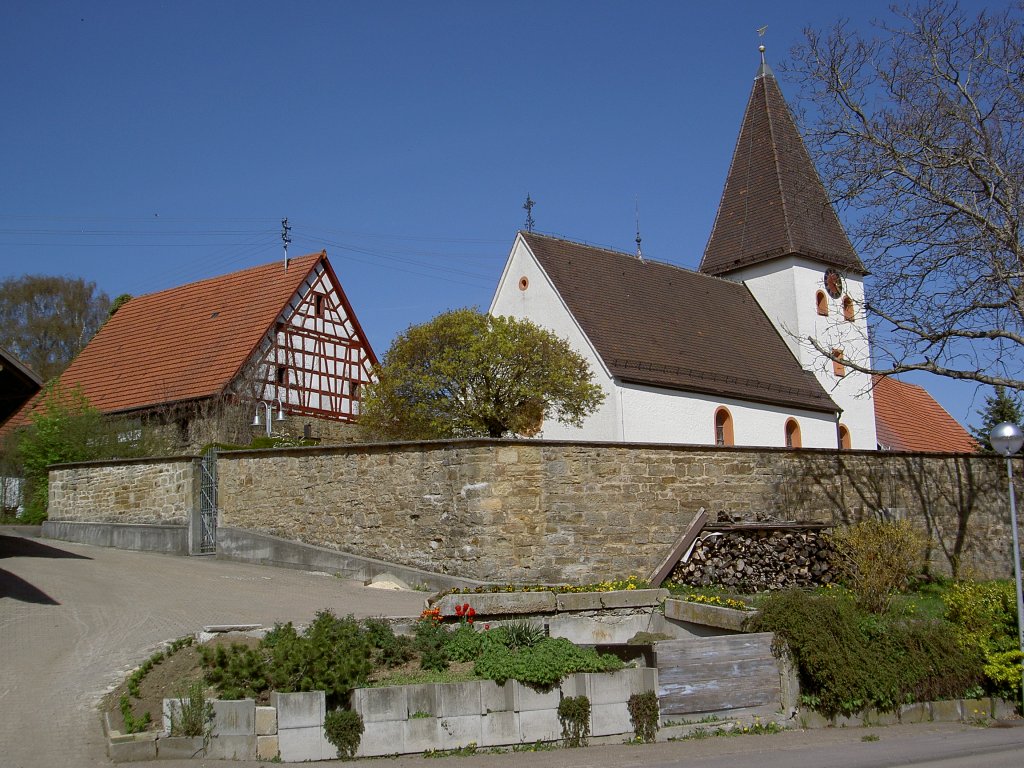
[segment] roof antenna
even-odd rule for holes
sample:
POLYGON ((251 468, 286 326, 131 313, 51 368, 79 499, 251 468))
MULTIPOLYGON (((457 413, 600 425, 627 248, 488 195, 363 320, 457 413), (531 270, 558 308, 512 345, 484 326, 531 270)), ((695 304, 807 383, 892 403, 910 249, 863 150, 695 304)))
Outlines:
POLYGON ((284 254, 284 268, 286 272, 289 265, 288 250, 288 246, 291 242, 290 232, 291 228, 288 223, 288 218, 284 217, 281 222, 282 227, 281 238, 283 242, 284 254))
POLYGON ((522 207, 527 212, 526 221, 527 232, 532 233, 534 228, 535 222, 534 218, 532 216, 532 210, 536 202, 532 200, 528 192, 526 200, 522 207))
POLYGON ((641 240, 639 219, 638 196, 635 202, 636 235, 635 241, 636 243, 636 258, 643 263, 643 256, 641 246, 641 240))

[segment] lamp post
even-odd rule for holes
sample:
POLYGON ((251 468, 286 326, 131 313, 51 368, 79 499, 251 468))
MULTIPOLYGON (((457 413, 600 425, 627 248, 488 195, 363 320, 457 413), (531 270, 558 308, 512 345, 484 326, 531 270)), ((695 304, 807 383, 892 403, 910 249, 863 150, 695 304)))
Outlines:
MULTIPOLYGON (((1024 434, 1017 425, 1009 422, 1004 422, 995 426, 990 435, 990 444, 996 452, 1005 457, 1008 477, 1013 547, 1013 556, 1016 591, 1019 648, 1024 654, 1024 594, 1022 588, 1019 545, 1012 466, 1012 458, 1024 444, 1024 434)), ((1022 706, 1024 706, 1024 658, 1022 658, 1022 706)))
MULTIPOLYGON (((261 406, 265 411, 265 420, 266 436, 271 438, 272 428, 272 403, 268 401, 257 401, 256 406, 256 411, 251 426, 257 427, 261 425, 260 416, 260 412, 261 406)), ((285 420, 283 409, 283 403, 280 397, 276 397, 277 409, 276 421, 281 422, 285 420)))

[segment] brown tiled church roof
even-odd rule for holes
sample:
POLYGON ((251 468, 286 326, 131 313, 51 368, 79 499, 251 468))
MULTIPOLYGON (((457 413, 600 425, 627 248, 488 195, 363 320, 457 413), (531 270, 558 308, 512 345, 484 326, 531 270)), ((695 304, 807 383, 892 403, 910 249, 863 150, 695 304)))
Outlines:
POLYGON ((921 387, 889 377, 874 376, 873 381, 877 440, 882 449, 921 452, 972 453, 978 451, 978 445, 968 432, 921 387))
MULTIPOLYGON (((202 399, 219 394, 235 378, 317 262, 327 256, 321 253, 291 259, 287 272, 280 261, 130 299, 106 323, 60 377, 63 386, 79 386, 91 405, 105 413, 141 410, 165 404, 202 399)), ((5 431, 25 423, 33 404, 29 404, 3 425, 5 431)))
POLYGON ((833 266, 863 274, 866 270, 853 248, 829 200, 773 74, 767 65, 762 65, 754 82, 715 221, 699 270, 716 275, 780 257, 796 254, 833 266))
POLYGON ((832 413, 838 409, 812 373, 804 371, 745 285, 626 254, 534 233, 521 232, 523 238, 610 372, 620 381, 832 413))

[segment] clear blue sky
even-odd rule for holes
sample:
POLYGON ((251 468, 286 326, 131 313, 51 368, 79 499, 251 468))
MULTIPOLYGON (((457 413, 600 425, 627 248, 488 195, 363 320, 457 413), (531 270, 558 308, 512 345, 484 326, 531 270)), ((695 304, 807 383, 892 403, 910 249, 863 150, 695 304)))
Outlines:
MULTIPOLYGON (((27 273, 84 276, 110 295, 146 293, 281 258, 280 219, 290 218, 293 256, 326 249, 370 341, 381 356, 397 333, 448 308, 488 304, 531 193, 538 230, 625 250, 633 249, 637 201, 645 256, 695 269, 708 237, 758 59, 758 28, 767 25, 768 57, 789 97, 797 95, 780 69, 805 26, 826 27, 845 14, 859 25, 887 12, 888 2, 600 2, 61 2, 6 0, 0 6, 0 169, 0 279, 27 273)), ((931 377, 919 379, 960 422, 972 420, 986 393, 931 377)))

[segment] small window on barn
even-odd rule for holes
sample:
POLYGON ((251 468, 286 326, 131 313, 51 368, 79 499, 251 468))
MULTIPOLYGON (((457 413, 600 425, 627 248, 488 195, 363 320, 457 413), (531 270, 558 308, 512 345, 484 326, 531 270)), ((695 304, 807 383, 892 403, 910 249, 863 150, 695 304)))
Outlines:
POLYGON ((850 431, 846 425, 840 424, 838 429, 839 437, 839 447, 843 450, 850 450, 852 445, 850 431))
POLYGON ((827 296, 823 291, 819 290, 816 294, 816 310, 818 315, 823 316, 829 316, 827 296))
POLYGON ((314 294, 314 315, 319 318, 324 316, 325 306, 325 296, 322 294, 314 294))
POLYGON ((722 407, 716 411, 714 423, 715 445, 720 446, 730 446, 734 445, 733 421, 730 413, 726 408, 722 407))
POLYGON ((855 308, 853 300, 849 296, 845 296, 842 303, 844 319, 848 322, 853 322, 855 319, 855 308))
POLYGON ((276 369, 276 383, 279 385, 287 385, 287 367, 283 365, 279 365, 276 369))
POLYGON ((832 349, 833 363, 833 372, 835 376, 842 377, 846 375, 846 367, 843 362, 843 350, 839 348, 832 349))
POLYGON ((785 428, 785 444, 787 448, 798 448, 802 447, 800 428, 796 420, 791 418, 786 421, 785 428))

